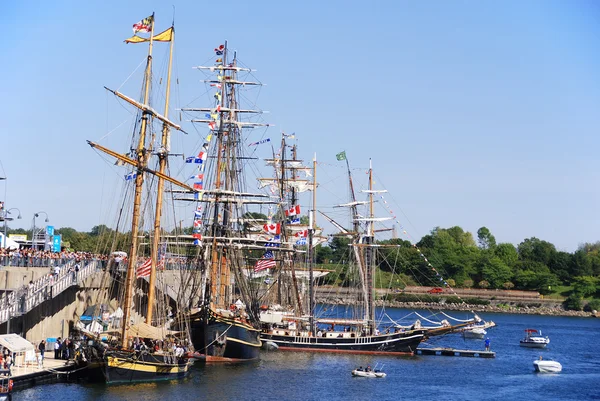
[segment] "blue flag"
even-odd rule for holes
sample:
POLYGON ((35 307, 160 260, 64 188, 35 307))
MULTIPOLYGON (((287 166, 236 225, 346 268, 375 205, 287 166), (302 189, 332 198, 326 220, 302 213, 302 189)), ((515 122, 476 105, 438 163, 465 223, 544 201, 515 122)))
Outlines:
POLYGON ((136 178, 137 174, 137 172, 131 172, 126 175, 125 176, 125 180, 132 180, 136 178))

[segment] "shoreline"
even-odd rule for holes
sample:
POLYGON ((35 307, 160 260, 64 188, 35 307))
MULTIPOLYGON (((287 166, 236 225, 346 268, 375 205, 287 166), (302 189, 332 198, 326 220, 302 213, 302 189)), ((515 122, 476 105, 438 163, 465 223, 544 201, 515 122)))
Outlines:
POLYGON ((495 305, 444 304, 419 302, 388 302, 376 301, 377 306, 391 307, 405 309, 425 309, 444 310, 467 311, 486 313, 520 314, 543 315, 554 316, 577 317, 599 317, 597 312, 595 315, 591 312, 579 311, 573 311, 565 310, 559 306, 555 307, 549 306, 531 306, 525 305, 521 307, 510 305, 505 305, 501 306, 495 305))
MULTIPOLYGON (((375 305, 379 307, 390 307, 402 309, 424 309, 441 310, 464 311, 472 311, 478 313, 493 313, 516 314, 546 315, 551 316, 580 317, 600 317, 600 313, 581 311, 563 310, 561 303, 540 306, 528 305, 522 301, 523 306, 507 305, 499 302, 502 306, 497 304, 483 305, 446 303, 408 302, 384 301, 380 299, 375 301, 375 305)), ((316 301, 319 303, 338 305, 350 305, 342 299, 321 298, 316 301)))

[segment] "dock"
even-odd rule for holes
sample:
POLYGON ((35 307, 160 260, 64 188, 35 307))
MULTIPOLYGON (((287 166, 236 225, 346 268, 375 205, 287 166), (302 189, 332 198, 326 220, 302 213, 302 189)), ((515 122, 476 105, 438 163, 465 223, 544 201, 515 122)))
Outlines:
POLYGON ((57 360, 50 358, 45 358, 43 366, 39 367, 37 363, 33 364, 25 364, 22 366, 13 366, 11 370, 11 376, 6 378, 12 379, 13 383, 13 391, 28 388, 36 385, 72 381, 70 380, 76 379, 78 371, 83 368, 77 366, 73 361, 57 360))
POLYGON ((450 348, 417 348, 415 355, 422 355, 445 356, 470 357, 489 358, 495 358, 496 353, 491 351, 467 350, 463 350, 450 348))

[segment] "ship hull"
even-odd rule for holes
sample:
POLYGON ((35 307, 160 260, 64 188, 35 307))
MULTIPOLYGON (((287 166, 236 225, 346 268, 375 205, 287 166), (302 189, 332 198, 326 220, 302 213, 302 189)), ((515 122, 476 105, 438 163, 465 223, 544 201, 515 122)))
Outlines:
POLYGON ((239 362, 255 360, 259 358, 259 353, 262 343, 260 339, 260 331, 247 324, 235 319, 228 318, 215 313, 211 311, 205 313, 199 312, 190 316, 190 325, 192 342, 198 354, 200 354, 207 363, 222 362, 239 362))
POLYGON ((161 381, 166 380, 181 379, 187 375, 190 362, 187 358, 177 358, 173 356, 167 355, 145 353, 137 354, 135 352, 119 351, 107 351, 104 358, 104 372, 106 383, 110 384, 161 381))
POLYGON ((266 333, 261 333, 261 337, 262 341, 268 341, 277 345, 279 350, 288 351, 325 352, 360 354, 389 355, 413 355, 419 344, 423 339, 426 330, 415 330, 409 332, 389 334, 376 336, 367 336, 350 338, 308 337, 301 337, 281 335, 266 333))

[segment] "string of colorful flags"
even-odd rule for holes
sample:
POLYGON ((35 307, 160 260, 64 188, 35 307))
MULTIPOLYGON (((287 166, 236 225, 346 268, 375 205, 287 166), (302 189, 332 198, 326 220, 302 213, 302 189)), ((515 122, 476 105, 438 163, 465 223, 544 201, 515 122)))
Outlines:
POLYGON ((450 290, 452 294, 458 298, 463 304, 466 303, 455 291, 443 277, 439 272, 430 262, 417 245, 413 238, 406 230, 402 224, 398 221, 396 216, 389 206, 387 201, 382 194, 380 195, 384 206, 388 211, 394 220, 399 226, 403 233, 408 239, 412 247, 416 249, 420 256, 435 275, 438 280, 443 283, 444 287, 450 290))
MULTIPOLYGON (((197 173, 193 175, 188 179, 194 180, 192 187, 197 191, 194 196, 196 200, 200 200, 204 186, 204 174, 209 147, 213 136, 213 132, 217 130, 220 125, 221 112, 222 88, 222 82, 229 77, 224 77, 221 69, 217 74, 217 82, 213 82, 209 85, 216 90, 213 96, 215 105, 205 116, 208 121, 208 127, 210 131, 205 140, 198 155, 186 157, 185 162, 191 164, 198 164, 197 173)), ((201 245, 203 220, 202 217, 202 205, 199 204, 194 212, 193 226, 192 237, 193 235, 195 245, 201 245)), ((223 56, 226 47, 222 44, 214 49, 216 56, 223 56)), ((220 57, 215 60, 215 65, 219 66, 223 64, 223 58, 220 57)))

